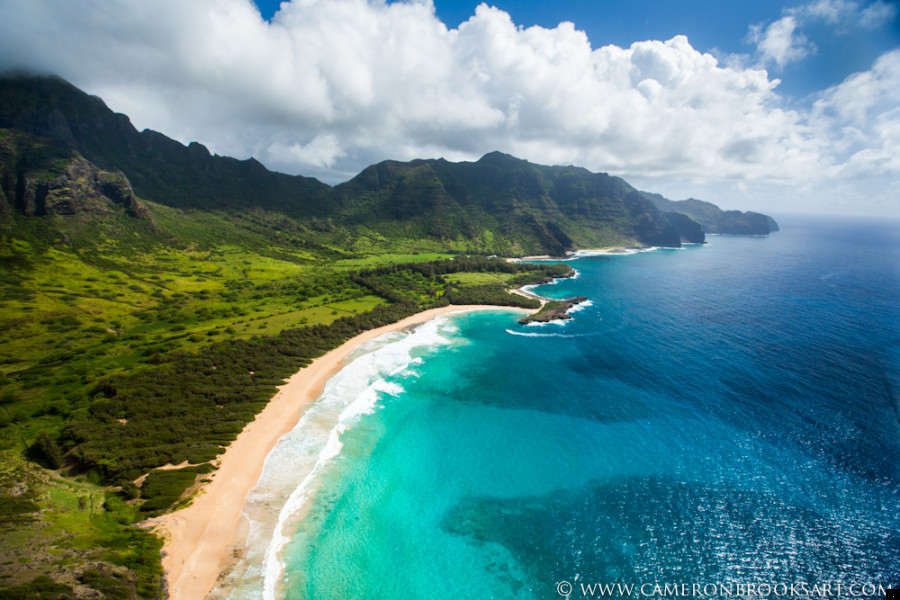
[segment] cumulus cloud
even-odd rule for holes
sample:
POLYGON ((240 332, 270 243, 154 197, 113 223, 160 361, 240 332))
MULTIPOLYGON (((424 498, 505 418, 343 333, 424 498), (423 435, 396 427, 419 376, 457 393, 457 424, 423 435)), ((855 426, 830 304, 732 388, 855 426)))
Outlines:
MULTIPOLYGON (((814 110, 787 109, 765 69, 721 64, 713 56, 697 51, 683 35, 664 41, 642 41, 625 48, 610 45, 597 48, 570 22, 551 29, 518 27, 505 12, 483 4, 458 29, 448 29, 436 16, 431 1, 385 3, 381 0, 295 0, 283 4, 270 23, 263 20, 250 0, 155 0, 94 0, 90 9, 68 0, 0 0, 0 67, 25 67, 59 74, 128 115, 139 128, 150 127, 185 142, 197 139, 218 153, 242 157, 254 155, 271 168, 339 182, 376 160, 442 156, 451 160, 470 160, 495 149, 545 164, 570 163, 643 181, 737 182, 735 190, 752 181, 802 186, 824 174, 844 178, 874 169, 897 176, 896 160, 888 156, 897 128, 897 102, 888 93, 896 75, 896 57, 888 54, 872 71, 825 92, 814 110), (871 89, 882 90, 881 101, 867 104, 856 96, 871 89)), ((786 15, 779 35, 769 27, 759 31, 773 60, 786 62, 804 47, 797 34, 796 15, 786 15)))
POLYGON ((756 45, 761 66, 774 63, 781 69, 788 63, 802 59, 814 50, 814 46, 809 45, 807 38, 798 32, 798 22, 796 16, 788 15, 776 21, 764 28, 760 25, 752 25, 748 37, 750 42, 756 45))
POLYGON ((897 175, 900 171, 900 103, 897 99, 897 92, 900 88, 900 50, 895 50, 880 57, 871 70, 853 75, 840 84, 826 90, 814 105, 811 121, 822 129, 820 135, 834 140, 834 150, 837 155, 835 174, 852 178, 889 175, 897 175))
POLYGON ((823 23, 833 27, 840 33, 854 27, 873 29, 883 26, 896 17, 896 7, 881 0, 877 0, 864 8, 854 0, 817 0, 814 2, 785 9, 781 18, 767 25, 759 24, 751 25, 747 38, 748 42, 756 46, 759 67, 773 65, 781 69, 788 63, 797 61, 816 52, 816 46, 801 32, 804 26, 813 23, 823 23))

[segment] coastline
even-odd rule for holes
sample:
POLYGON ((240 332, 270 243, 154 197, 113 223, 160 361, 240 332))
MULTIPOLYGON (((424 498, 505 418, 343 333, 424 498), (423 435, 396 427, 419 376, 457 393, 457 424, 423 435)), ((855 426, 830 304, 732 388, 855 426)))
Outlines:
POLYGON ((511 258, 506 258, 507 262, 531 262, 554 261, 568 261, 582 257, 588 256, 611 255, 624 255, 652 249, 655 247, 641 248, 637 247, 611 246, 605 248, 573 250, 566 251, 565 255, 561 256, 541 255, 535 255, 511 258))
POLYGON ((292 375, 254 420, 248 424, 220 457, 218 469, 211 474, 211 481, 200 490, 189 507, 143 522, 164 539, 162 562, 169 600, 198 600, 206 597, 216 586, 222 567, 234 551, 234 538, 243 518, 242 509, 247 495, 259 479, 266 458, 280 438, 295 427, 304 409, 319 397, 327 381, 344 367, 346 358, 361 345, 384 334, 421 324, 442 315, 481 310, 522 310, 517 308, 488 305, 452 305, 421 312, 389 325, 364 332, 318 358, 292 375))

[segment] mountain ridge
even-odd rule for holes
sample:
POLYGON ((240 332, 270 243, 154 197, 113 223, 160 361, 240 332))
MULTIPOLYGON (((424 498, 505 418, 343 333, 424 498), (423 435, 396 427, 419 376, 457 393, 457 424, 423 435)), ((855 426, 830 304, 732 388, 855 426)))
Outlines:
POLYGON ((700 225, 705 233, 712 234, 747 235, 768 235, 779 230, 778 224, 771 216, 751 211, 723 210, 713 203, 692 198, 678 201, 674 201, 657 194, 643 192, 644 197, 651 201, 660 211, 673 212, 684 215, 700 225))
POLYGON ((329 186, 313 178, 287 175, 270 171, 253 158, 242 161, 228 157, 214 156, 201 144, 193 142, 186 146, 158 132, 148 129, 138 132, 126 115, 111 111, 99 97, 88 95, 59 77, 32 77, 20 75, 0 79, 0 127, 22 131, 64 143, 102 169, 125 172, 138 196, 171 206, 198 209, 245 208, 248 203, 292 215, 317 213, 317 207, 329 186), (290 196, 295 202, 279 201, 282 196, 290 196))
POLYGON ((703 243, 703 232, 683 210, 664 210, 621 178, 576 167, 539 165, 498 152, 490 152, 477 161, 454 163, 441 159, 418 159, 407 162, 387 160, 365 168, 351 180, 332 187, 313 178, 270 171, 253 158, 243 160, 211 155, 203 145, 194 141, 186 146, 153 130, 136 131, 126 115, 114 113, 97 97, 88 95, 60 78, 18 76, 0 78, 0 126, 48 138, 69 146, 101 170, 124 173, 137 197, 179 209, 236 212, 260 209, 283 214, 310 229, 345 228, 352 239, 374 236, 454 242, 476 252, 511 254, 543 253, 558 254, 577 248, 623 245, 678 246, 683 242, 703 243))

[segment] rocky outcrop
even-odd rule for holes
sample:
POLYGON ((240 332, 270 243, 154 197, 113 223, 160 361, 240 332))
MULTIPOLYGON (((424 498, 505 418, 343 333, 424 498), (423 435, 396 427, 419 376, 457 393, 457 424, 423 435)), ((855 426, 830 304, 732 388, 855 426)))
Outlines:
POLYGON ((557 320, 565 320, 573 318, 567 312, 576 305, 587 301, 588 297, 575 297, 569 299, 548 301, 538 312, 520 319, 519 323, 526 325, 530 323, 545 323, 557 320))
POLYGON ((54 177, 43 170, 18 173, 13 204, 17 210, 28 216, 60 215, 71 216, 86 212, 99 213, 110 212, 115 205, 124 207, 128 216, 146 219, 149 215, 147 208, 138 201, 126 177, 121 173, 111 173, 100 170, 80 156, 75 156, 60 174, 54 177))
POLYGON ((48 139, 20 132, 0 129, 0 216, 15 210, 27 216, 39 217, 46 215, 75 216, 83 213, 102 214, 118 211, 120 206, 128 216, 142 219, 150 217, 148 209, 137 199, 129 181, 123 173, 102 170, 76 152, 48 139))
POLYGON ((15 192, 16 182, 14 177, 10 174, 2 173, 4 174, 0 174, 0 217, 7 215, 10 211, 15 201, 15 192))
POLYGON ((95 177, 96 189, 101 196, 116 204, 123 206, 129 215, 138 218, 149 218, 150 214, 146 206, 141 203, 136 197, 130 183, 127 178, 121 171, 113 173, 98 170, 95 177))

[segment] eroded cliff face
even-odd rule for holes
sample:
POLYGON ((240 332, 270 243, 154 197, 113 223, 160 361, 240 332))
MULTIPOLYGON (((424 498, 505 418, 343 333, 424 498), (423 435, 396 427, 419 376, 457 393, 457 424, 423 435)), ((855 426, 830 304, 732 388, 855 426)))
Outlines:
POLYGON ((27 216, 42 216, 48 214, 71 216, 86 212, 110 212, 112 205, 122 205, 129 215, 138 218, 146 218, 149 214, 147 210, 136 198, 128 180, 122 173, 111 173, 99 170, 94 165, 78 156, 67 167, 64 172, 49 180, 44 175, 26 172, 18 174, 13 206, 27 216))
POLYGON ((74 151, 62 149, 36 136, 3 130, 0 142, 0 214, 7 214, 14 209, 24 215, 36 217, 48 215, 75 216, 84 214, 101 215, 123 211, 130 217, 145 219, 150 217, 149 211, 136 197, 129 181, 123 173, 103 171, 74 151))

